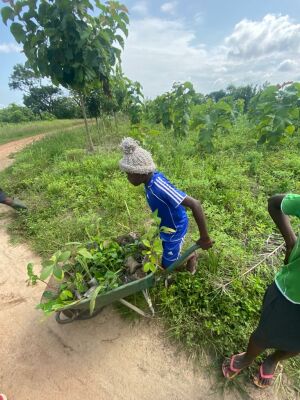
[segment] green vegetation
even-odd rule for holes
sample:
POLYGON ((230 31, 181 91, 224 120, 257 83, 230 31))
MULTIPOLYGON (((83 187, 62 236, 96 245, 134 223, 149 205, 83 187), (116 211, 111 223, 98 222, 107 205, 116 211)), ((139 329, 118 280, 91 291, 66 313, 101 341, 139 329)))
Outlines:
MULTIPOLYGON (((15 164, 0 174, 2 185, 29 204, 29 212, 20 214, 12 223, 11 228, 30 241, 35 249, 45 257, 55 254, 47 269, 61 279, 61 263, 68 262, 71 255, 60 250, 66 242, 85 242, 94 237, 109 239, 132 231, 149 232, 149 214, 142 187, 133 188, 119 170, 118 163, 120 156, 118 145, 122 137, 129 135, 139 139, 153 154, 159 168, 180 188, 203 202, 211 237, 217 242, 211 251, 200 253, 199 267, 195 277, 183 272, 175 275, 175 282, 167 289, 161 284, 154 290, 156 305, 172 336, 183 343, 190 352, 198 354, 204 347, 214 349, 219 356, 244 350, 251 331, 256 325, 265 288, 270 283, 281 260, 265 257, 263 263, 258 255, 265 252, 265 243, 275 228, 267 212, 266 201, 271 194, 291 191, 300 192, 299 132, 300 128, 300 82, 274 86, 229 88, 205 96, 196 92, 190 82, 175 83, 170 91, 144 103, 141 85, 124 77, 119 67, 120 51, 127 33, 128 18, 126 6, 110 0, 105 5, 95 0, 95 9, 88 0, 27 2, 12 2, 0 11, 5 25, 9 22, 11 31, 27 57, 27 67, 16 67, 11 87, 29 89, 24 99, 35 116, 50 118, 56 100, 65 103, 56 86, 33 86, 40 77, 48 77, 53 83, 72 90, 74 106, 80 104, 86 127, 86 138, 82 129, 51 135, 17 155, 15 164), (97 129, 88 130, 87 115, 97 118, 97 129), (97 147, 95 153, 89 154, 83 148, 94 149, 94 143, 97 147)), ((27 110, 14 107, 9 110, 11 117, 3 121, 28 121, 32 116, 27 110)), ((28 132, 22 128, 10 131, 9 125, 1 127, 0 140, 4 142, 28 132)), ((296 388, 300 392, 299 358, 289 361, 296 388)), ((145 269, 153 270, 151 256, 156 244, 144 241, 150 262, 145 269)), ((69 286, 63 288, 61 301, 74 301, 74 295, 69 286)), ((197 229, 192 221, 187 242, 197 238, 197 229)), ((32 281, 39 279, 30 266, 28 271, 32 281)), ((42 122, 52 127, 55 122, 42 122)))
POLYGON ((90 299, 90 313, 92 316, 94 309, 96 296, 111 290, 125 283, 127 278, 125 266, 125 258, 131 255, 135 255, 139 248, 139 241, 122 246, 115 241, 109 240, 102 241, 96 236, 90 245, 86 245, 79 243, 73 247, 72 251, 58 251, 48 260, 43 263, 43 268, 39 276, 34 273, 32 263, 28 264, 27 269, 30 283, 35 285, 38 280, 44 283, 52 274, 58 283, 57 288, 48 288, 53 290, 45 291, 43 296, 45 301, 42 302, 36 307, 42 310, 47 315, 59 310, 65 306, 76 305, 80 299, 85 297, 90 299))
MULTIPOLYGON (((285 143, 271 148, 257 145, 257 132, 244 116, 239 116, 230 131, 213 139, 213 153, 204 153, 199 145, 197 130, 192 132, 180 142, 171 131, 155 125, 155 132, 161 132, 154 136, 143 134, 152 130, 151 126, 145 125, 134 131, 136 135, 140 134, 144 144, 152 151, 158 166, 176 185, 194 197, 202 200, 207 217, 211 235, 216 241, 214 248, 207 253, 201 252, 197 274, 179 273, 175 276, 175 284, 168 289, 158 286, 155 290, 156 305, 168 325, 172 336, 183 342, 190 351, 197 352, 208 345, 220 354, 227 354, 244 348, 250 333, 257 323, 262 299, 266 287, 274 275, 274 269, 265 263, 261 264, 249 274, 242 275, 252 265, 257 262, 257 254, 264 251, 265 241, 275 229, 267 212, 266 199, 273 193, 292 191, 300 192, 299 138, 287 137, 285 143), (229 282, 225 290, 221 290, 229 282)), ((15 164, 1 174, 2 184, 28 203, 30 211, 21 215, 13 221, 12 228, 30 240, 34 248, 46 257, 61 248, 65 242, 87 241, 90 236, 99 235, 103 238, 110 238, 133 231, 146 232, 149 215, 142 187, 133 188, 119 170, 118 163, 120 156, 118 145, 122 137, 131 133, 131 128, 127 121, 119 122, 120 130, 112 136, 109 129, 99 137, 95 129, 92 132, 99 145, 95 154, 87 155, 84 150, 84 137, 82 131, 66 132, 46 138, 17 155, 15 164)), ((187 243, 196 238, 196 228, 192 222, 187 243)))
MULTIPOLYGON (((86 96, 92 88, 103 88, 105 93, 109 95, 109 81, 113 68, 120 59, 121 51, 117 44, 122 48, 124 47, 124 38, 128 33, 127 26, 129 22, 127 7, 115 1, 109 1, 103 5, 99 0, 92 4, 89 0, 75 0, 64 2, 57 0, 51 2, 34 0, 29 2, 10 2, 10 6, 3 7, 1 11, 2 19, 5 25, 10 21, 10 30, 16 41, 23 45, 23 51, 27 59, 27 64, 38 77, 51 79, 52 83, 56 86, 60 85, 69 90, 73 90, 78 97, 85 123, 87 146, 88 150, 93 150, 93 143, 88 127, 86 109, 86 96)), ((43 88, 43 92, 50 92, 50 97, 57 93, 58 89, 52 86, 43 88)), ((42 87, 30 94, 32 100, 33 95, 40 92, 42 87)))
MULTIPOLYGON (((25 137, 33 136, 39 134, 52 132, 69 128, 74 126, 83 124, 83 120, 53 120, 49 121, 44 121, 24 122, 19 124, 7 123, 0 123, 0 144, 4 144, 14 140, 21 139, 25 137)), ((0 116, 2 111, 0 110, 0 116)))
POLYGON ((145 277, 147 272, 155 272, 159 266, 162 254, 162 245, 159 235, 159 230, 170 231, 170 228, 164 227, 159 228, 160 220, 154 212, 151 225, 149 225, 146 233, 141 237, 136 234, 125 235, 114 239, 102 239, 98 236, 93 237, 86 243, 72 242, 64 245, 72 250, 63 251, 58 250, 47 260, 42 263, 42 269, 39 275, 35 275, 32 262, 27 265, 28 283, 35 285, 38 280, 46 284, 46 280, 51 277, 48 286, 49 290, 44 291, 42 302, 36 306, 47 315, 60 310, 66 306, 74 306, 84 298, 90 300, 90 314, 93 315, 97 296, 130 282, 145 277), (55 287, 50 285, 55 281, 55 287))

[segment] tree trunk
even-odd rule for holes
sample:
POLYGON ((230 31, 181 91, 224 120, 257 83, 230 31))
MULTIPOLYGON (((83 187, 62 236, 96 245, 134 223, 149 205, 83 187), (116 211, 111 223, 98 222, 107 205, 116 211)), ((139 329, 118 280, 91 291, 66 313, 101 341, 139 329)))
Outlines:
POLYGON ((102 115, 101 121, 102 123, 103 133, 104 137, 105 135, 106 130, 104 120, 104 115, 102 115))
POLYGON ((116 133, 118 133, 118 126, 116 113, 115 112, 113 113, 115 126, 116 129, 116 133))
POLYGON ((99 141, 99 146, 101 143, 101 134, 99 121, 98 116, 95 117, 96 120, 96 124, 97 130, 99 141))
POLYGON ((82 111, 84 117, 86 136, 86 140, 87 150, 91 152, 95 151, 94 150, 94 148, 88 125, 86 112, 84 100, 84 97, 81 92, 80 95, 80 103, 82 111))

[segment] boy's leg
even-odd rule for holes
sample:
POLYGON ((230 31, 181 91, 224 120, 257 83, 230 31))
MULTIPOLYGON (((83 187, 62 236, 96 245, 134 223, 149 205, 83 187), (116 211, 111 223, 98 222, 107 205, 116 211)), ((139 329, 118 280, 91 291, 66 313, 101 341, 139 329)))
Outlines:
POLYGON ((226 377, 230 378, 232 371, 232 376, 237 374, 232 370, 231 372, 231 366, 236 370, 241 370, 249 366, 253 362, 256 357, 266 350, 265 348, 260 346, 255 340, 252 333, 246 351, 247 352, 235 355, 229 359, 226 359, 223 363, 222 368, 226 373, 226 377))
POLYGON ((182 239, 174 242, 168 242, 164 241, 162 242, 163 248, 162 262, 162 266, 165 270, 166 269, 178 259, 180 255, 182 246, 184 241, 184 236, 182 239))
POLYGON ((257 375, 254 379, 254 383, 258 386, 263 388, 271 385, 276 368, 279 362, 289 358, 295 357, 300 353, 296 352, 290 352, 278 350, 267 356, 261 365, 260 369, 257 375))

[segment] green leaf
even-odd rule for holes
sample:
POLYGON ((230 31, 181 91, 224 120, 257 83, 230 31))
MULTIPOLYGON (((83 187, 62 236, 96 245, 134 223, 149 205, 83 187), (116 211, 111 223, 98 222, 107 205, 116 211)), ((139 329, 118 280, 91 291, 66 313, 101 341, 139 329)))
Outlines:
POLYGON ((33 268, 33 264, 31 263, 30 262, 27 266, 27 273, 29 280, 28 278, 28 283, 32 283, 30 284, 35 285, 38 279, 38 277, 35 273, 34 275, 33 268))
POLYGON ((149 241, 150 240, 144 239, 143 238, 142 243, 143 243, 145 247, 151 248, 151 245, 149 241))
POLYGON ((71 291, 69 290, 65 290, 61 292, 59 296, 59 298, 63 301, 71 299, 73 299, 73 295, 71 291))
POLYGON ((289 125, 285 128, 285 132, 289 134, 293 134, 295 130, 295 126, 293 125, 289 125))
POLYGON ((66 251, 62 253, 61 254, 57 259, 58 262, 65 262, 69 259, 71 255, 71 251, 66 251))
POLYGON ((93 257, 91 253, 85 248, 80 248, 82 249, 78 249, 77 254, 82 256, 83 258, 88 259, 93 259, 93 257))
POLYGON ((56 297, 55 293, 54 293, 51 291, 44 291, 43 296, 44 298, 52 300, 56 297))
POLYGON ((9 19, 13 21, 14 19, 15 14, 13 9, 10 7, 6 6, 1 9, 1 13, 2 19, 5 25, 7 25, 7 20, 9 19))
POLYGON ((166 233, 174 233, 177 231, 173 229, 165 226, 162 226, 160 229, 161 232, 166 233))
POLYGON ((144 264, 143 267, 144 272, 149 272, 149 269, 150 271, 153 265, 151 262, 148 262, 144 264))
POLYGON ((123 50, 124 48, 124 40, 122 36, 118 35, 116 35, 115 38, 118 42, 122 48, 123 50))
POLYGON ((43 268, 40 275, 40 279, 42 280, 46 280, 53 272, 54 263, 53 265, 51 262, 51 264, 44 266, 43 267, 43 268))
POLYGON ((158 254, 162 253, 162 246, 161 241, 158 237, 157 240, 156 238, 153 244, 153 248, 154 252, 158 254))
POLYGON ((54 277, 58 280, 62 280, 64 276, 64 272, 61 267, 60 267, 56 265, 54 265, 53 272, 54 277))
POLYGON ((13 35, 18 43, 25 41, 26 37, 25 33, 21 24, 13 22, 10 27, 10 30, 13 35))
POLYGON ((95 307, 95 302, 98 295, 101 290, 105 288, 104 287, 103 285, 99 285, 92 293, 90 297, 90 315, 92 315, 94 311, 95 307))

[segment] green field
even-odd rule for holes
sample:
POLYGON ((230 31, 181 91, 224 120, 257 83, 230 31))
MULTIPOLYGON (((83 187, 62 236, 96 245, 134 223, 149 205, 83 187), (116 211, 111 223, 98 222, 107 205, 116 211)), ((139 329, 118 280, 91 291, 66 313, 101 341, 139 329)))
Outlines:
POLYGON ((62 128, 67 128, 78 125, 83 124, 83 121, 79 119, 77 120, 72 119, 70 120, 59 120, 43 121, 25 122, 17 124, 11 123, 0 123, 0 144, 4 144, 14 140, 23 139, 21 138, 32 136, 43 133, 53 132, 62 128))
MULTIPOLYGON (((248 337, 258 321, 261 303, 266 286, 273 279, 274 273, 281 261, 275 258, 273 265, 262 263, 250 273, 242 276, 249 268, 260 260, 258 254, 263 252, 265 241, 275 229, 267 210, 267 199, 271 194, 291 191, 300 192, 300 163, 298 146, 292 138, 284 144, 273 148, 258 147, 253 129, 244 117, 240 117, 229 134, 219 136, 214 140, 215 152, 206 155, 197 144, 197 132, 191 132, 189 136, 181 140, 174 138, 173 133, 155 125, 156 135, 140 136, 147 148, 151 150, 159 169, 166 174, 173 183, 190 195, 201 200, 207 217, 210 234, 216 242, 214 248, 208 252, 200 252, 199 267, 194 278, 187 273, 177 273, 174 284, 168 290, 161 286, 154 290, 156 306, 167 326, 169 334, 183 344, 191 354, 199 355, 203 349, 209 347, 219 357, 244 350, 248 337), (230 281, 225 292, 219 288, 230 281)), ((128 122, 122 122, 116 134, 108 130, 100 134, 93 128, 93 137, 98 150, 93 154, 87 154, 84 149, 85 141, 82 129, 52 135, 19 153, 13 166, 0 174, 1 184, 11 193, 25 200, 29 207, 29 212, 14 219, 11 225, 12 232, 31 242, 33 248, 45 257, 63 246, 65 242, 84 241, 96 233, 105 238, 133 231, 144 232, 150 215, 145 201, 142 187, 135 188, 129 185, 124 175, 119 171, 118 162, 121 156, 118 145, 122 137, 133 133, 128 122)), ((290 374, 298 385, 300 375, 299 360, 295 359, 289 362, 290 374)), ((195 225, 192 220, 187 244, 191 244, 197 236, 195 225)), ((146 130, 150 132, 154 127, 148 126, 146 130)))

